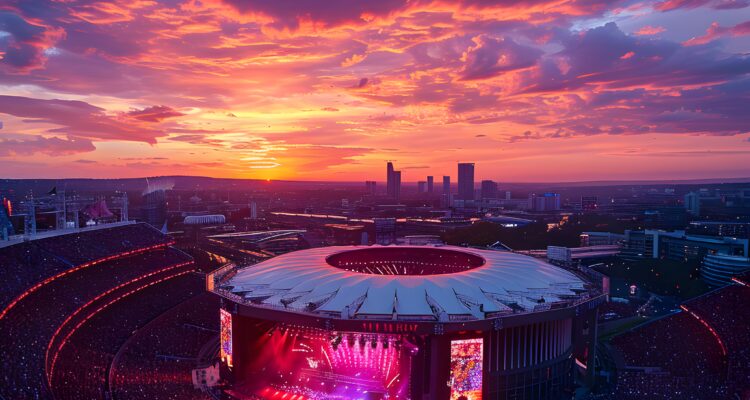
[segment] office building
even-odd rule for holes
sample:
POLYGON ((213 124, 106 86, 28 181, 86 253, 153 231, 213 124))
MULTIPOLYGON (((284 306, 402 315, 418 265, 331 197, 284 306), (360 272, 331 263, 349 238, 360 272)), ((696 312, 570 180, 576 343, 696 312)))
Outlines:
POLYGON ((688 234, 684 231, 676 231, 672 232, 657 230, 631 231, 626 229, 622 255, 625 259, 657 258, 688 262, 701 262, 707 254, 718 254, 732 256, 748 257, 748 249, 750 240, 731 237, 717 237, 693 235, 688 234))
POLYGON ((533 193, 529 195, 529 208, 531 211, 542 212, 556 211, 560 210, 560 195, 557 193, 546 193, 539 195, 533 193))
POLYGON ((387 197, 392 198, 390 199, 400 200, 401 171, 395 171, 392 162, 387 162, 387 197))
POLYGON ((443 185, 443 194, 446 195, 450 195, 451 191, 451 181, 450 176, 443 176, 443 181, 442 179, 443 185))
POLYGON ((377 186, 376 181, 366 181, 365 184, 365 189, 367 194, 370 195, 374 195, 376 194, 377 186))
POLYGON ((431 194, 434 190, 434 177, 432 176, 428 176, 427 179, 427 192, 431 194))
POLYGON ((549 262, 561 265, 570 265, 579 262, 584 261, 601 260, 616 256, 620 253, 620 246, 616 245, 599 245, 597 246, 576 247, 550 246, 547 247, 547 258, 549 262))
POLYGON ((727 236, 743 238, 750 238, 750 222, 715 221, 691 221, 687 228, 688 233, 697 235, 718 236, 727 236))
POLYGON ((491 180, 483 180, 481 183, 481 193, 480 195, 482 199, 492 199, 497 198, 498 191, 498 187, 497 183, 491 180))
POLYGON ((401 184, 401 171, 394 171, 393 173, 394 189, 394 199, 398 201, 400 200, 401 184))
POLYGON ((458 163, 458 199, 465 200, 474 200, 474 170, 475 166, 474 163, 458 163))
POLYGON ((684 196, 684 204, 685 210, 689 213, 694 216, 700 216, 700 197, 698 193, 694 192, 690 192, 684 196))
POLYGON ((418 187, 418 193, 422 194, 426 192, 426 182, 424 181, 419 181, 417 185, 418 187))
POLYGON ((394 168, 392 162, 388 162, 387 165, 386 188, 387 197, 391 198, 395 198, 394 177, 394 168))
POLYGON ((597 210, 598 206, 598 200, 597 196, 582 196, 581 199, 581 210, 584 211, 593 211, 597 210))
POLYGON ((625 235, 609 232, 583 232, 579 235, 580 241, 580 246, 583 247, 593 246, 610 245, 620 245, 625 239, 625 235))

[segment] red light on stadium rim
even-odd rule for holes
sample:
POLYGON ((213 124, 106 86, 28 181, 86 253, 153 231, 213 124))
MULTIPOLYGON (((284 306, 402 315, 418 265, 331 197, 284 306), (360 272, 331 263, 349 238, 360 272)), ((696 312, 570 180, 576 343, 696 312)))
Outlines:
POLYGON ((192 271, 182 271, 145 284, 129 291, 113 299, 99 307, 76 324, 74 328, 63 338, 54 355, 47 375, 48 383, 52 388, 51 380, 53 376, 57 360, 63 348, 67 343, 71 336, 82 326, 92 318, 113 304, 123 299, 124 298, 167 280, 190 273, 192 271))
POLYGON ((106 296, 124 287, 155 275, 161 273, 179 268, 188 265, 192 264, 192 261, 177 264, 155 271, 154 271, 118 285, 98 295, 81 306, 71 314, 61 323, 53 334, 48 344, 48 345, 45 357, 45 365, 49 367, 49 361, 50 353, 58 336, 66 325, 78 314, 97 301, 106 296))
POLYGON ((684 305, 680 305, 681 309, 687 312, 696 319, 703 325, 707 328, 717 341, 721 349, 723 357, 727 355, 727 350, 721 338, 718 334, 707 322, 694 312, 690 310, 684 305))
POLYGON ((730 279, 732 280, 732 281, 742 286, 748 287, 750 284, 739 279, 739 278, 734 277, 730 279))
POLYGON ((177 242, 171 241, 166 243, 137 249, 102 258, 84 263, 47 278, 31 287, 11 301, 5 309, 0 314, 0 319, 3 319, 8 312, 21 300, 47 284, 67 275, 82 269, 104 262, 115 260, 129 256, 138 254, 149 251, 174 245, 177 242))

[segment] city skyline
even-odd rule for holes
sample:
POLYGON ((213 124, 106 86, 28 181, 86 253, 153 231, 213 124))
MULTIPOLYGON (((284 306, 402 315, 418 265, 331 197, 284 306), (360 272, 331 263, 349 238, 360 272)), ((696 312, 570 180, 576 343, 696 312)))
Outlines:
POLYGON ((750 153, 750 117, 745 109, 750 99, 750 19, 746 0, 662 1, 546 1, 500 5, 470 0, 457 2, 423 1, 242 2, 233 0, 154 2, 55 2, 10 0, 0 5, 0 165, 6 178, 114 178, 180 174, 213 177, 323 181, 380 181, 383 162, 395 159, 406 183, 425 180, 427 176, 455 175, 455 163, 461 160, 478 164, 475 182, 489 179, 506 182, 554 182, 731 178, 748 177, 747 158, 750 153))

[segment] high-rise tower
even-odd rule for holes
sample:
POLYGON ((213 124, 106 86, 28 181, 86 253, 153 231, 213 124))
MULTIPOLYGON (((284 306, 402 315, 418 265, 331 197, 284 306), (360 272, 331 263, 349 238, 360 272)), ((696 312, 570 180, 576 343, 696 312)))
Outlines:
POLYGON ((458 163, 458 198, 464 200, 474 200, 474 163, 458 163))

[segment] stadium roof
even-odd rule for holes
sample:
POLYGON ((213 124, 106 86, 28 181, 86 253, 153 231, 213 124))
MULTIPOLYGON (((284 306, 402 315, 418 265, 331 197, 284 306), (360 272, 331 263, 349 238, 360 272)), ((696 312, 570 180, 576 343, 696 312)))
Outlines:
POLYGON ((450 246, 431 247, 419 246, 343 246, 310 249, 289 253, 242 269, 223 286, 253 305, 319 314, 332 317, 362 319, 436 320, 443 321, 481 319, 506 313, 529 312, 550 307, 551 303, 573 301, 586 292, 583 281, 570 272, 533 258, 508 252, 469 249, 450 246), (424 274, 426 270, 438 273, 424 274))

